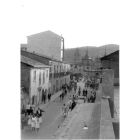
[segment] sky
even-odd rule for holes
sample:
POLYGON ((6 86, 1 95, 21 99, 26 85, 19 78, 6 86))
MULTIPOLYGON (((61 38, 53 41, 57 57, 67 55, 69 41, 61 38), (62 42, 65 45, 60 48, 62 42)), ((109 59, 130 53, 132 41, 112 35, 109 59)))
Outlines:
POLYGON ((59 35, 63 34, 62 35, 65 39, 65 48, 71 48, 83 46, 96 46, 96 47, 107 44, 118 44, 119 46, 120 40, 120 35, 119 37, 120 32, 119 28, 120 24, 119 15, 120 17, 120 1, 108 0, 22 0, 21 3, 21 20, 20 18, 22 30, 21 28, 20 41, 22 43, 27 43, 27 39, 26 36, 45 31, 50 30, 59 35))
POLYGON ((118 28, 119 24, 119 4, 117 1, 107 0, 23 0, 21 4, 21 12, 22 16, 21 21, 22 24, 21 43, 27 43, 27 39, 26 36, 30 35, 44 31, 50 30, 59 35, 63 34, 62 35, 65 39, 65 48, 71 48, 83 46, 99 46, 107 44, 119 44, 119 32, 118 28))

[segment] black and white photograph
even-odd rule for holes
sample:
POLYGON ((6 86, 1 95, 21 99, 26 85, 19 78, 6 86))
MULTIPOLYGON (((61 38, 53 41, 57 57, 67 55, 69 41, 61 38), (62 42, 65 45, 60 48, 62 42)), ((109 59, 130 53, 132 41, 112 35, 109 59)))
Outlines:
POLYGON ((120 91, 119 56, 120 46, 118 25, 119 17, 119 10, 117 6, 117 1, 75 0, 76 1, 60 0, 22 0, 20 8, 23 26, 21 30, 20 51, 20 124, 21 140, 38 139, 120 139, 120 91))

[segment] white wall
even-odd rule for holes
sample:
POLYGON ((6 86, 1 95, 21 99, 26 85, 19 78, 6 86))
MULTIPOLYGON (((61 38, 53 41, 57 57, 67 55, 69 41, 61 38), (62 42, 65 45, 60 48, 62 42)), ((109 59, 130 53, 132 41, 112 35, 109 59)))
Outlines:
POLYGON ((31 80, 29 81, 31 82, 30 85, 31 90, 30 91, 30 96, 32 99, 32 95, 33 96, 36 95, 34 96, 38 95, 38 87, 43 87, 41 88, 45 90, 47 89, 48 91, 49 83, 49 68, 44 68, 42 69, 31 69, 30 76, 31 80), (39 86, 39 75, 41 71, 41 85, 39 86), (43 85, 43 72, 45 72, 45 82, 43 85), (34 82, 34 71, 36 71, 36 79, 34 82), (48 75, 46 75, 47 73, 48 70, 48 75))

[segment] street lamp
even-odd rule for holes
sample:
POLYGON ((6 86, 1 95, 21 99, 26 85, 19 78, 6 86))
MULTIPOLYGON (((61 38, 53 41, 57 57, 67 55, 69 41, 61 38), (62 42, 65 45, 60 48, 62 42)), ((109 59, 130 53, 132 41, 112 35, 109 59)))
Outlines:
POLYGON ((86 130, 89 128, 87 126, 84 120, 84 124, 83 129, 86 130))

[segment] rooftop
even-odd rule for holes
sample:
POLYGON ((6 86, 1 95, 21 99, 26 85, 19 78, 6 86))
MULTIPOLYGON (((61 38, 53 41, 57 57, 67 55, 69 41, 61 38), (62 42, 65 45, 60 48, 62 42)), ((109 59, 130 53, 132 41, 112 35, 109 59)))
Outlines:
POLYGON ((44 68, 49 67, 51 66, 45 65, 39 62, 29 58, 21 55, 21 62, 31 66, 33 67, 40 68, 44 68))
POLYGON ((37 33, 27 36, 27 38, 30 37, 42 34, 46 34, 50 33, 55 35, 59 37, 61 37, 61 36, 49 30, 45 31, 42 32, 38 33, 37 33))
POLYGON ((70 63, 63 61, 61 61, 56 59, 42 54, 35 52, 28 51, 22 50, 20 51, 27 52, 28 53, 37 55, 51 60, 54 61, 63 63, 68 64, 70 63))
POLYGON ((87 49, 86 54, 83 58, 85 60, 90 60, 93 59, 89 56, 88 51, 87 49))
POLYGON ((118 50, 114 52, 101 58, 101 60, 118 60, 119 56, 118 58, 119 54, 119 50, 118 50))

